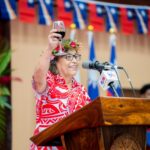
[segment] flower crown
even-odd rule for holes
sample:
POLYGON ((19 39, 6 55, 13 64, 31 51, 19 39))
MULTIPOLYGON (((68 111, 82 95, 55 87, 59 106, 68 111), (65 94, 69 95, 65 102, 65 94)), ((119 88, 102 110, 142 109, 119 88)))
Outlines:
MULTIPOLYGON (((63 52, 67 52, 71 50, 73 50, 78 51, 79 49, 79 43, 76 41, 68 39, 67 40, 65 39, 62 40, 62 44, 61 47, 62 45, 62 50, 63 52)), ((59 53, 60 47, 60 45, 59 45, 54 49, 53 48, 52 53, 54 56, 59 53)))

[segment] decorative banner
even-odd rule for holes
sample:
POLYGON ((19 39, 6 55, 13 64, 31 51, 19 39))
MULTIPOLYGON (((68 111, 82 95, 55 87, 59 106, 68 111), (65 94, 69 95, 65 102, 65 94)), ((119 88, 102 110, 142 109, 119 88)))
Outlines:
MULTIPOLYGON (((91 70, 93 69, 89 70, 88 75, 88 93, 91 99, 92 100, 93 100, 99 96, 98 80, 99 76, 99 72, 95 70, 91 70)), ((89 54, 89 60, 91 61, 95 61, 96 59, 95 53, 94 40, 93 33, 92 31, 88 31, 88 35, 89 51, 90 51, 89 54)))
POLYGON ((120 12, 121 18, 120 17, 121 28, 121 32, 122 32, 127 35, 132 34, 135 32, 134 24, 133 20, 134 18, 133 14, 133 10, 131 9, 124 8, 120 8, 120 12))
POLYGON ((136 12, 136 16, 137 22, 138 32, 141 34, 147 34, 148 32, 148 15, 146 11, 147 10, 141 9, 136 9, 135 12, 136 12))
POLYGON ((73 13, 73 18, 75 25, 76 23, 76 28, 81 29, 85 29, 85 25, 86 26, 88 21, 86 20, 88 20, 87 17, 87 11, 88 13, 87 8, 87 4, 82 2, 75 2, 73 1, 74 10, 73 13))
POLYGON ((52 23, 52 18, 54 18, 53 15, 53 3, 52 5, 51 1, 48 1, 44 0, 46 1, 40 0, 39 0, 38 7, 39 5, 38 9, 39 17, 39 24, 46 25, 51 25, 52 23))
POLYGON ((1 0, 0 5, 0 12, 1 16, 0 14, 0 19, 8 20, 12 20, 16 18, 16 1, 14 0, 1 0))
POLYGON ((30 7, 34 7, 34 0, 27 0, 28 2, 28 6, 30 7))
POLYGON ((18 4, 19 12, 19 20, 23 22, 32 23, 36 22, 35 21, 36 15, 35 17, 35 12, 34 8, 30 7, 29 8, 28 1, 26 0, 19 0, 18 4))
POLYGON ((106 30, 109 31, 110 31, 111 28, 115 29, 116 30, 117 30, 118 24, 118 12, 116 7, 105 6, 107 16, 106 19, 106 30))
POLYGON ((73 13, 73 9, 72 5, 73 7, 71 0, 56 0, 57 6, 57 10, 58 14, 57 15, 57 20, 61 20, 64 21, 65 25, 65 26, 70 27, 70 26, 73 22, 73 16, 72 11, 73 13))
MULTIPOLYGON (((65 26, 70 27, 71 23, 75 23, 77 29, 83 29, 87 28, 88 24, 93 26, 95 31, 104 31, 105 28, 104 25, 106 26, 106 31, 108 31, 112 28, 119 30, 124 33, 124 34, 129 35, 134 33, 136 28, 134 24, 135 22, 137 26, 138 33, 143 34, 150 34, 150 16, 149 11, 150 13, 150 7, 148 6, 142 6, 130 5, 111 3, 104 2, 91 0, 55 0, 57 1, 51 0, 37 0, 36 3, 37 3, 39 7, 38 12, 39 24, 50 25, 53 20, 60 20, 64 21, 65 25, 65 26), (56 5, 57 16, 54 16, 54 5, 56 5)), ((19 1, 11 0, 1 0, 0 5, 0 15, 1 13, 0 19, 4 19, 11 20, 15 18, 16 16, 16 2, 18 2, 19 6, 19 18, 21 21, 34 23, 35 19, 35 10, 34 4, 35 6, 35 0, 18 0, 19 1), (27 7, 26 5, 25 3, 27 3, 27 7), (29 7, 31 8, 33 9, 29 9, 29 7)))
POLYGON ((105 25, 104 22, 103 14, 104 16, 103 10, 104 8, 100 5, 90 4, 88 5, 89 9, 89 24, 93 26, 94 27, 94 31, 104 31, 104 27, 105 28, 104 26, 105 25))

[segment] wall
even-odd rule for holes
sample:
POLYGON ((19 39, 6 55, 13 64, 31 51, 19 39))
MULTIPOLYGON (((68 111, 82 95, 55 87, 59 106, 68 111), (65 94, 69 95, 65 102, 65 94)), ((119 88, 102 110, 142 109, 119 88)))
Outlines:
MULTIPOLYGON (((35 124, 35 104, 33 92, 31 85, 31 80, 35 65, 36 65, 41 52, 41 51, 45 49, 47 45, 47 37, 50 27, 21 23, 16 20, 11 22, 11 45, 13 50, 12 57, 12 67, 14 70, 11 76, 16 76, 22 78, 22 83, 16 82, 12 82, 12 103, 13 107, 12 114, 13 133, 12 137, 13 141, 13 150, 28 150, 30 142, 29 139, 32 135, 35 124)), ((138 35, 133 35, 128 37, 118 34, 117 37, 117 58, 118 64, 125 67, 131 78, 135 88, 139 88, 145 83, 150 82, 150 68, 149 70, 150 62, 150 36, 138 35)), ((97 59, 102 62, 108 61, 110 53, 108 42, 109 34, 107 33, 95 33, 95 43, 97 59)), ((87 31, 78 31, 77 39, 82 43, 82 60, 87 60, 88 55, 87 31)), ((81 78, 82 82, 86 87, 87 77, 87 71, 82 69, 81 72, 81 78)), ((121 74, 121 82, 124 88, 129 88, 129 85, 123 73, 119 73, 121 74)), ((69 35, 69 31, 67 31, 67 36, 69 35)))

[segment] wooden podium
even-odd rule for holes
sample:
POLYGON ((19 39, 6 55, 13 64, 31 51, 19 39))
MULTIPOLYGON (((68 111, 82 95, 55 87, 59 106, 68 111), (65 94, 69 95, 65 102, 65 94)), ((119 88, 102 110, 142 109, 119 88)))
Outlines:
POLYGON ((95 100, 89 104, 60 121, 54 124, 42 132, 35 136, 31 137, 31 139, 35 144, 39 146, 62 145, 64 146, 66 150, 145 150, 145 145, 146 137, 145 135, 147 126, 150 125, 150 99, 132 98, 121 98, 100 97, 95 100))

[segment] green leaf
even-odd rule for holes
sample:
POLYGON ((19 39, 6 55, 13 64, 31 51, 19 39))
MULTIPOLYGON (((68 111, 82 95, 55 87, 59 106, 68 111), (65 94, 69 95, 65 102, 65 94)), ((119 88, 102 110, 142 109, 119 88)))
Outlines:
POLYGON ((10 92, 8 87, 4 86, 0 86, 0 95, 9 96, 10 96, 10 92))
POLYGON ((0 76, 1 76, 7 67, 10 61, 11 57, 11 50, 9 49, 8 51, 1 54, 0 57, 0 76))
POLYGON ((7 108, 11 109, 11 106, 8 102, 8 98, 5 96, 0 96, 0 107, 3 108, 7 108))

